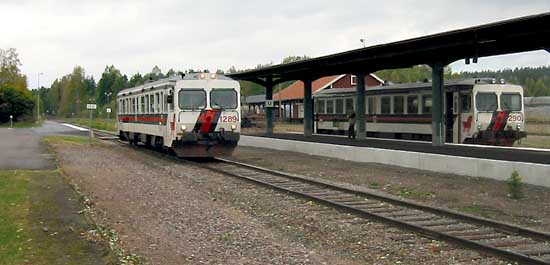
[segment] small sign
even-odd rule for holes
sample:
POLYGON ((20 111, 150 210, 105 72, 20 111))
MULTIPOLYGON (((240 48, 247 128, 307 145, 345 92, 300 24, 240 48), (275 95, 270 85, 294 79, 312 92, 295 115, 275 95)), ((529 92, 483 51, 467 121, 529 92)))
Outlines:
POLYGON ((266 100, 265 102, 265 106, 269 108, 273 108, 274 106, 274 101, 272 100, 266 100))
POLYGON ((109 113, 111 113, 111 108, 106 108, 106 112, 109 113))
POLYGON ((89 110, 93 110, 97 109, 97 105, 95 104, 87 104, 87 109, 89 110))

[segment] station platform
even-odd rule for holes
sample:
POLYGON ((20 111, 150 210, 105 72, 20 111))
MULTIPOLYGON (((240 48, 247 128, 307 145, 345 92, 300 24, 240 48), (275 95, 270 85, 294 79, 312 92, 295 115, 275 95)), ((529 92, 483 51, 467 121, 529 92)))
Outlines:
POLYGON ((550 150, 545 149, 529 148, 505 147, 478 145, 448 144, 441 146, 432 146, 431 142, 400 140, 376 138, 368 138, 365 140, 349 139, 345 136, 325 135, 315 134, 309 137, 296 133, 275 133, 270 135, 264 134, 246 134, 251 136, 271 138, 306 142, 330 144, 347 146, 364 147, 415 152, 453 156, 487 159, 505 161, 510 161, 550 165, 550 150))
POLYGON ((409 141, 373 138, 365 140, 354 140, 339 136, 314 135, 306 138, 303 134, 290 133, 282 134, 278 133, 273 135, 259 134, 242 134, 239 142, 240 146, 258 147, 334 158, 358 162, 384 164, 463 176, 487 178, 506 181, 515 170, 521 175, 523 183, 550 187, 550 150, 530 148, 518 148, 475 145, 467 145, 447 144, 443 146, 432 146, 430 142, 409 141))

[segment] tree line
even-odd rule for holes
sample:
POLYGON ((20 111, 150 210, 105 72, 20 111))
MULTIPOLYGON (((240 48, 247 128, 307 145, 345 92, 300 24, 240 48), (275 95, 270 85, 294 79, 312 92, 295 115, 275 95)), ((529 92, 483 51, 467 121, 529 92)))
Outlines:
POLYGON ((0 49, 0 123, 4 123, 9 121, 11 116, 17 121, 32 116, 32 110, 34 106, 34 98, 27 87, 27 80, 26 76, 22 74, 20 70, 21 63, 15 49, 12 48, 8 49, 0 49))

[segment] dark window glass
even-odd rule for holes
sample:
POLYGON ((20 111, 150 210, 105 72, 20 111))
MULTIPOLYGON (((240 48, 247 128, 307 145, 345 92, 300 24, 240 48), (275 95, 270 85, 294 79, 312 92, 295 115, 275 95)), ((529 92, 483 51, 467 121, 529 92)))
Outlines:
POLYGON ((367 100, 367 106, 368 114, 372 114, 370 115, 376 114, 376 108, 375 99, 377 98, 372 97, 368 97, 367 100))
POLYGON ((329 114, 334 114, 334 101, 332 100, 327 100, 326 113, 329 114))
POLYGON ((520 111, 522 110, 522 106, 521 95, 516 93, 513 94, 509 93, 505 93, 501 94, 500 99, 501 109, 504 110, 516 111, 520 111))
POLYGON ((418 107, 419 105, 418 96, 414 95, 416 96, 408 96, 407 99, 407 110, 408 114, 418 114, 418 107))
POLYGON ((344 112, 344 100, 342 99, 336 99, 336 114, 343 114, 344 112))
POLYGON ((233 89, 215 89, 211 91, 210 96, 210 104, 211 108, 216 109, 233 109, 237 108, 237 92, 233 89))
POLYGON ((144 114, 145 112, 145 98, 143 95, 141 98, 141 113, 144 114))
POLYGON ((326 113, 325 112, 325 100, 318 100, 317 103, 317 113, 322 114, 326 113))
POLYGON ((394 96, 394 114, 403 114, 404 112, 404 97, 402 96, 394 96))
POLYGON ((206 94, 204 90, 195 90, 183 89, 179 91, 178 100, 180 109, 186 110, 190 110, 203 109, 206 107, 206 94))
POLYGON ((352 98, 349 98, 345 100, 346 109, 345 113, 348 114, 352 113, 353 111, 354 113, 354 102, 352 98))
POLYGON ((431 113, 432 109, 432 96, 424 95, 423 97, 422 95, 423 104, 422 109, 422 113, 427 114, 431 113))
POLYGON ((391 97, 382 97, 381 100, 381 113, 384 114, 390 114, 391 106, 391 97))
POLYGON ((461 95, 461 111, 464 113, 466 113, 470 112, 472 103, 471 102, 471 95, 467 94, 469 95, 461 95))
POLYGON ((497 97, 495 93, 478 93, 476 96, 476 107, 478 111, 496 111, 497 109, 497 97))

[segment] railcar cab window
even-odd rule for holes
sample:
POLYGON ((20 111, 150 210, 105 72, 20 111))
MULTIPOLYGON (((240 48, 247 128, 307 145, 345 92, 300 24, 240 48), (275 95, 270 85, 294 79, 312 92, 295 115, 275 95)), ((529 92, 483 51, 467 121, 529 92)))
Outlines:
POLYGON ((501 94, 500 99, 501 108, 504 112, 505 110, 512 111, 521 111, 522 109, 521 99, 521 95, 517 93, 505 93, 501 94))
POLYGON ((498 96, 494 93, 478 93, 476 96, 476 107, 478 111, 484 111, 489 112, 496 111, 498 106, 497 97, 498 96))
POLYGON ((178 98, 179 108, 183 110, 191 110, 204 109, 206 106, 206 92, 201 89, 183 89, 179 91, 178 98))
POLYGON ((461 95, 461 102, 462 102, 461 106, 461 110, 463 113, 467 113, 470 112, 471 108, 471 95, 469 94, 467 95, 461 95))
POLYGON ((210 93, 210 105, 212 109, 233 109, 237 108, 237 92, 233 89, 227 89, 223 88, 225 89, 213 89, 210 93))
POLYGON ((327 100, 326 113, 329 114, 334 114, 334 100, 327 100))

